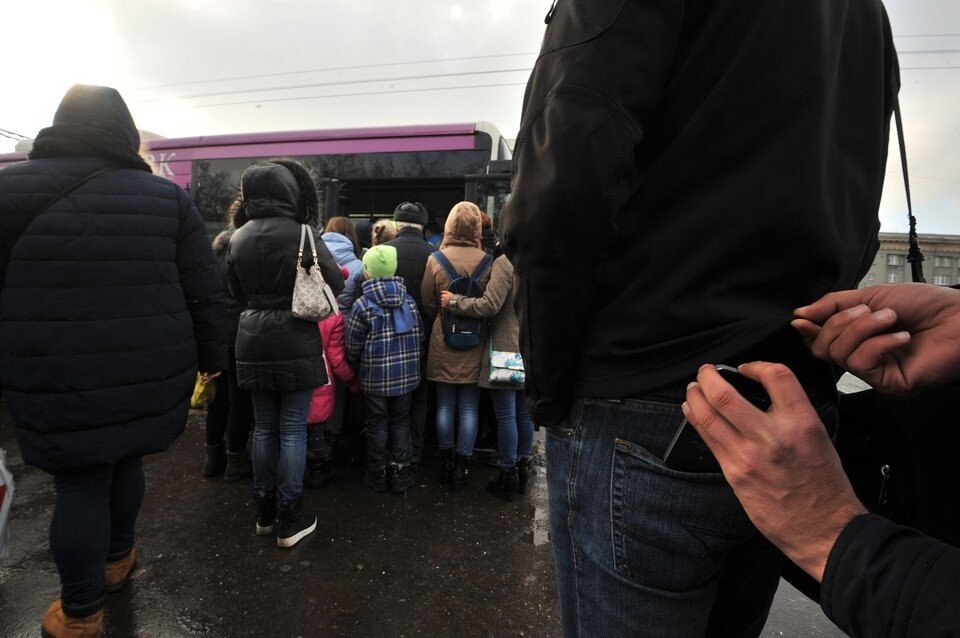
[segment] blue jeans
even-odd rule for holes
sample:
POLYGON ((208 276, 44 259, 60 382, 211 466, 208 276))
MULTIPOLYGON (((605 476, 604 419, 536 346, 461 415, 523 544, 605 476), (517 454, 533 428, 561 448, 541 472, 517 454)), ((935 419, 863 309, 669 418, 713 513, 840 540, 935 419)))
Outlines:
POLYGON ((276 489, 280 503, 292 502, 302 495, 304 470, 307 446, 307 418, 313 390, 301 390, 285 392, 254 390, 252 394, 255 417, 252 456, 254 471, 254 492, 261 497, 276 489))
POLYGON ((518 458, 529 458, 532 453, 532 447, 534 435, 534 424, 530 417, 523 399, 523 393, 515 390, 491 390, 491 397, 498 425, 497 437, 498 441, 498 463, 501 468, 511 468, 516 466, 518 458))
POLYGON ((144 477, 140 457, 127 457, 112 465, 98 465, 73 472, 54 476, 56 502, 50 528, 50 546, 62 583, 61 597, 64 604, 76 607, 91 605, 103 597, 105 590, 105 563, 123 558, 134 546, 136 523, 144 495, 144 477))
MULTIPOLYGON (((756 531, 721 474, 680 472, 665 467, 661 457, 682 420, 679 403, 650 400, 614 400, 590 399, 575 401, 567 429, 547 431, 548 480, 551 526, 564 635, 570 637, 631 635, 655 638, 691 638, 701 636, 759 636, 779 582, 783 556, 756 531)), ((836 407, 821 409, 821 417, 831 430, 837 425, 836 407)))
POLYGON ((436 421, 438 443, 440 450, 454 448, 455 415, 459 414, 459 432, 457 452, 463 456, 472 457, 478 429, 478 417, 480 389, 476 384, 452 384, 436 382, 437 398, 436 421))

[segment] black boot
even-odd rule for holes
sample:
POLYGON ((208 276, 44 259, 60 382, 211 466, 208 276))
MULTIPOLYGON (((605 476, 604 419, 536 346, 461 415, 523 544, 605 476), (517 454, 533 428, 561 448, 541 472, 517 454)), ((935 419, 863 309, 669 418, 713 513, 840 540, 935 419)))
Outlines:
POLYGON ((517 463, 518 489, 519 494, 525 494, 529 479, 529 477, 532 472, 531 459, 528 457, 518 459, 517 463))
POLYGON ((273 533, 277 516, 277 501, 275 492, 271 492, 264 496, 255 495, 257 503, 256 535, 269 535, 273 533))
POLYGON ((388 491, 389 483, 386 468, 375 469, 373 468, 368 468, 364 477, 364 483, 373 489, 375 492, 382 493, 388 491))
POLYGON ((304 486, 310 489, 318 489, 332 480, 334 476, 334 471, 328 464, 322 461, 308 459, 304 479, 304 486))
POLYGON ((450 482, 454 467, 454 449, 443 449, 439 451, 441 456, 440 479, 441 484, 449 484, 450 482))
POLYGON ((394 467, 390 480, 390 488, 393 493, 398 494, 404 494, 414 483, 414 479, 410 465, 399 465, 394 467))
POLYGON ((277 546, 283 548, 292 547, 308 535, 315 531, 317 524, 317 518, 314 514, 303 513, 301 509, 303 496, 293 501, 280 504, 277 523, 277 546))
POLYGON ((487 486, 487 491, 493 496, 509 502, 515 501, 519 493, 518 487, 519 485, 517 467, 511 468, 499 468, 497 477, 489 482, 487 486))
POLYGON ((253 468, 251 463, 247 456, 247 451, 241 452, 226 452, 226 469, 224 473, 224 481, 230 483, 237 482, 253 475, 253 468))
POLYGON ((450 492, 460 492, 468 485, 469 475, 469 463, 470 457, 465 456, 457 453, 455 457, 453 469, 450 480, 450 492))
POLYGON ((202 472, 203 477, 211 477, 224 474, 227 466, 227 455, 224 447, 221 443, 220 445, 206 445, 206 461, 203 467, 202 472))

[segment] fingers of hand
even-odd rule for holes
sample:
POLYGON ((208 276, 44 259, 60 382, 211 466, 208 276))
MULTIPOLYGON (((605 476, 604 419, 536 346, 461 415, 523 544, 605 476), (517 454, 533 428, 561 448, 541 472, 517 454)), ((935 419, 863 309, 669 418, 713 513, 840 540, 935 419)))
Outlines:
POLYGON ((769 396, 772 404, 773 412, 802 413, 806 416, 816 413, 797 378, 787 366, 778 363, 754 362, 741 365, 738 370, 745 376, 761 383, 769 396))
POLYGON ((736 429, 740 430, 742 425, 748 424, 764 413, 754 406, 731 385, 724 380, 713 365, 705 365, 699 369, 697 379, 701 386, 705 397, 714 409, 724 416, 736 429))
POLYGON ((899 363, 893 354, 909 345, 911 341, 911 335, 905 332, 883 334, 867 339, 845 358, 845 368, 854 374, 875 387, 890 391, 906 390, 906 382, 899 363))
POLYGON ((791 326, 799 333, 809 347, 812 342, 819 334, 821 330, 820 326, 806 319, 796 319, 791 322, 791 326))
MULTIPOLYGON (((828 347, 830 359, 840 365, 847 366, 847 361, 851 354, 859 348, 868 340, 879 335, 890 332, 896 323, 897 315, 893 310, 886 308, 873 312, 869 312, 860 316, 849 322, 836 335, 828 347)), ((859 305, 857 309, 866 307, 859 305)))
POLYGON ((739 437, 735 429, 714 409, 706 398, 699 384, 691 383, 687 390, 686 401, 682 406, 683 413, 689 422, 694 426, 718 460, 723 464, 727 449, 736 449, 737 443, 739 437))
POLYGON ((844 310, 854 307, 863 303, 864 296, 862 291, 842 291, 828 294, 811 304, 794 310, 794 314, 797 318, 804 319, 817 324, 822 324, 832 316, 844 310))

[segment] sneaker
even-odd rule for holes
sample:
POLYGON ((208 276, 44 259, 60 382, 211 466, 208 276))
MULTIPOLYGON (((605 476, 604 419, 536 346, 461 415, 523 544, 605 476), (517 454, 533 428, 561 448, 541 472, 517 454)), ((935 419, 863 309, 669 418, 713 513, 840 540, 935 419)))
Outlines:
POLYGON ((291 548, 304 538, 315 531, 317 524, 317 516, 301 512, 302 496, 294 501, 287 503, 281 503, 277 521, 277 546, 283 548, 291 548))
POLYGON ((414 477, 410 465, 396 465, 390 481, 390 488, 393 493, 398 494, 405 493, 414 483, 414 477))
POLYGON ((265 496, 257 496, 256 535, 268 535, 273 534, 275 523, 277 516, 277 507, 276 494, 273 491, 265 496))
POLYGON ((378 470, 368 468, 364 476, 364 483, 373 489, 375 492, 382 493, 388 491, 388 479, 385 467, 378 470))

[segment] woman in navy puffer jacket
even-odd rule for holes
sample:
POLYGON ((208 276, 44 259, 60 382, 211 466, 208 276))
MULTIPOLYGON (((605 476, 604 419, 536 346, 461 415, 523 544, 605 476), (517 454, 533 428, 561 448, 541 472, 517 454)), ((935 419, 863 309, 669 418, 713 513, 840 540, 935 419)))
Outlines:
POLYGON ((197 368, 210 376, 226 368, 226 319, 220 276, 202 219, 182 188, 156 175, 138 155, 139 134, 124 101, 113 88, 76 85, 67 92, 50 126, 38 133, 29 161, 0 170, 0 383, 13 420, 24 461, 53 474, 57 494, 49 541, 62 583, 61 597, 51 605, 42 623, 43 636, 100 636, 105 593, 123 587, 136 559, 134 530, 145 487, 140 457, 166 449, 184 429, 197 368))

